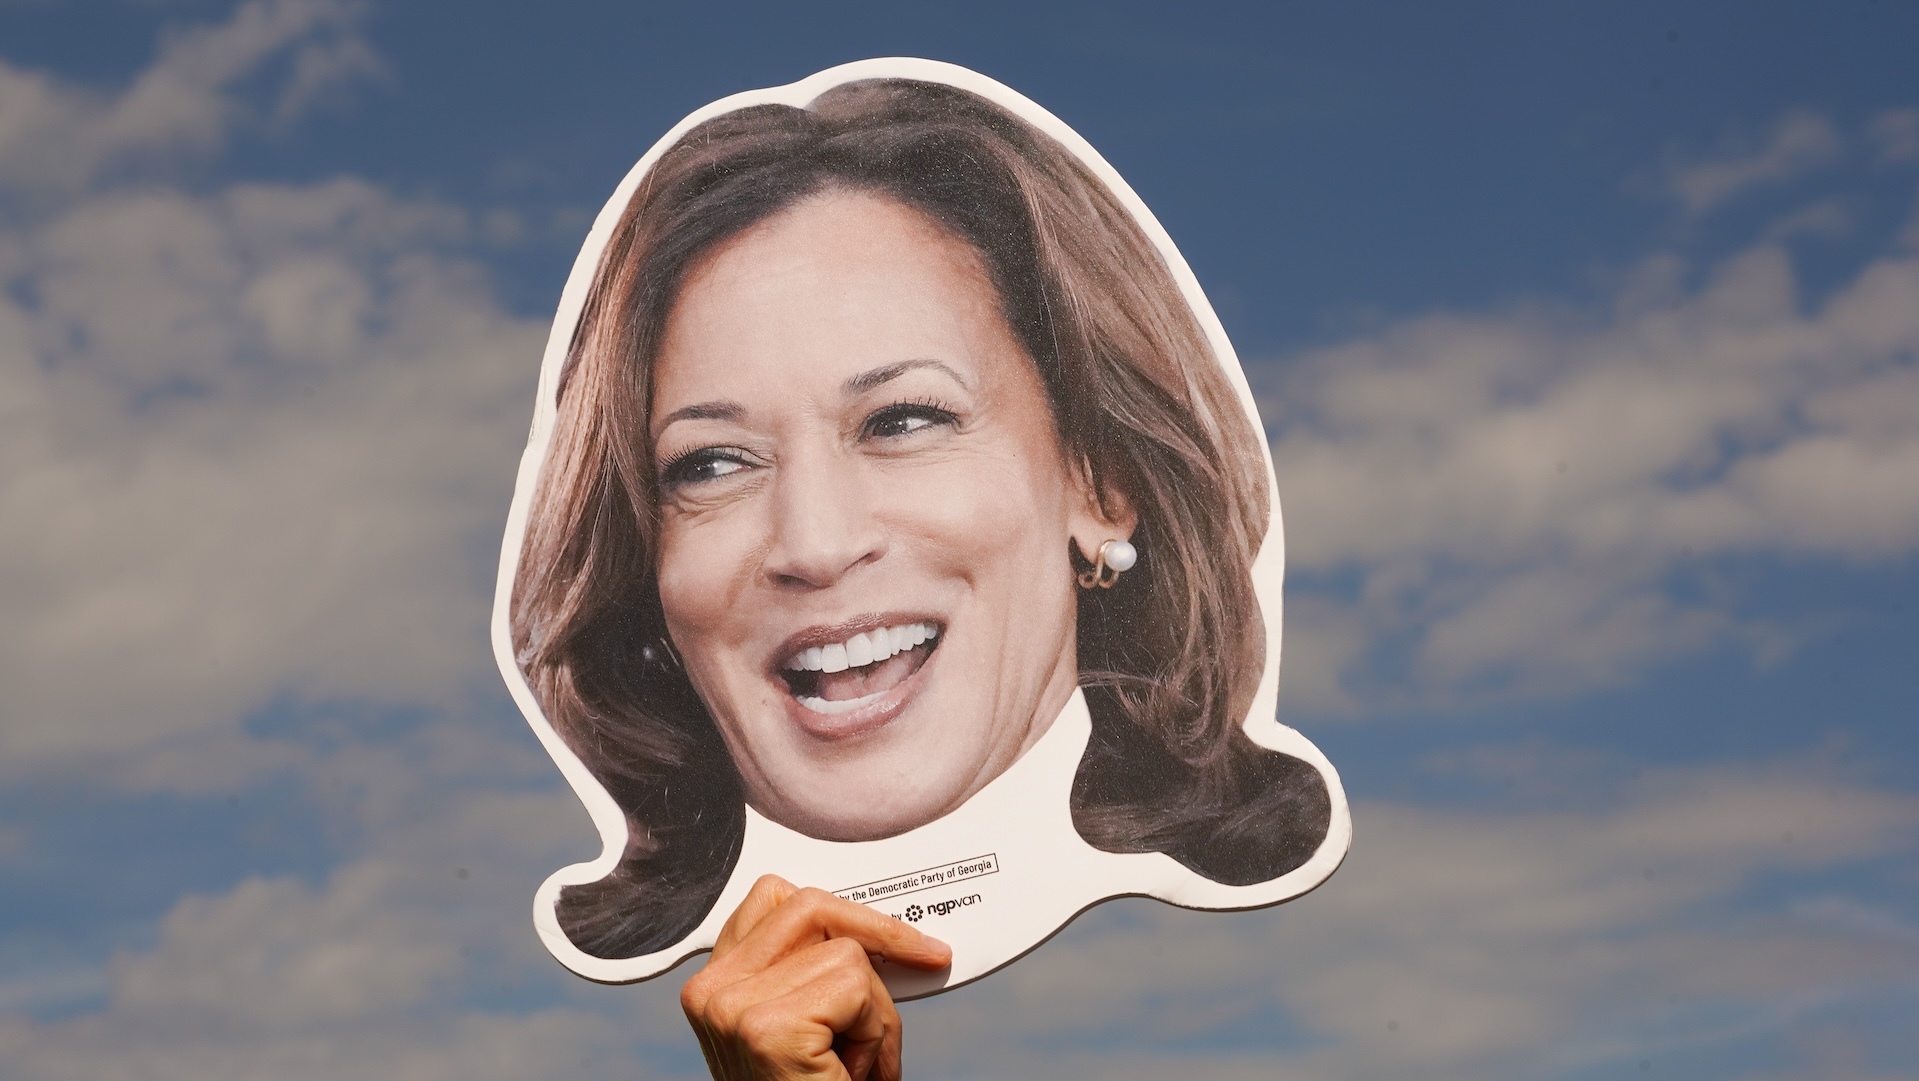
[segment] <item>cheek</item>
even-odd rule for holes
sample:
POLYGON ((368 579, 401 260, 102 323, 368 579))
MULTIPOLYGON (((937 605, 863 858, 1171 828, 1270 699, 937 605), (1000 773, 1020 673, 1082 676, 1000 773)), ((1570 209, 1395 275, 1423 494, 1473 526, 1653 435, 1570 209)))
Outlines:
POLYGON ((1053 570, 1066 575, 1067 516, 1062 480, 1015 458, 948 462, 897 480, 883 502, 892 509, 895 539, 927 545, 948 570, 961 571, 969 577, 1032 579, 1053 570))
POLYGON ((695 646, 697 641, 724 636, 727 615, 742 588, 741 568, 748 565, 750 545, 741 530, 713 520, 692 521, 670 518, 662 526, 658 577, 661 605, 669 629, 682 646, 695 646))

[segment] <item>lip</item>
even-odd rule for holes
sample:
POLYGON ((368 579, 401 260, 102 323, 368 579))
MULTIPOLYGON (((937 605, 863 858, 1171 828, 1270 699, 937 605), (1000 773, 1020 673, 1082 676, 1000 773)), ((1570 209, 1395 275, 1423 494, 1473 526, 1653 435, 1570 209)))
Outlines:
POLYGON ((788 717, 797 727, 818 740, 840 740, 853 738, 878 730, 900 717, 924 686, 930 668, 936 664, 950 629, 946 619, 927 613, 890 612, 864 615, 840 622, 809 627, 787 638, 777 649, 768 666, 767 675, 784 704, 788 717), (912 674, 862 707, 837 714, 823 714, 804 707, 792 693, 782 673, 785 661, 805 649, 842 641, 854 635, 915 622, 934 624, 940 628, 938 644, 912 674))

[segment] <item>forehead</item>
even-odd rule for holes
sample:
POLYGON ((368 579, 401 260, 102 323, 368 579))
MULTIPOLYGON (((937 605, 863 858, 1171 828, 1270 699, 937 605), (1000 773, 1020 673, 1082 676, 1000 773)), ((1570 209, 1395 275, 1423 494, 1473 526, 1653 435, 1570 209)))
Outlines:
POLYGON ((655 372, 656 405, 683 395, 750 392, 756 380, 801 381, 812 375, 833 378, 906 359, 932 359, 977 366, 1011 347, 1023 357, 1005 322, 999 298, 977 250, 924 213, 888 195, 857 191, 830 191, 790 207, 719 246, 693 265, 670 312, 655 372))

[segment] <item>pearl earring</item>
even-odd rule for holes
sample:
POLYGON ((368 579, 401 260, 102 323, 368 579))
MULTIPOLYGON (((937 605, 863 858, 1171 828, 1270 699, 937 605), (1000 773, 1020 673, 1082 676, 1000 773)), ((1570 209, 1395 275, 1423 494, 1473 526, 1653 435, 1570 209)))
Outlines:
POLYGON ((1135 567, 1138 559, 1137 549, 1128 541, 1121 539, 1110 539, 1101 544, 1093 567, 1079 573, 1077 580, 1081 588, 1110 588, 1117 580, 1120 574, 1135 567))

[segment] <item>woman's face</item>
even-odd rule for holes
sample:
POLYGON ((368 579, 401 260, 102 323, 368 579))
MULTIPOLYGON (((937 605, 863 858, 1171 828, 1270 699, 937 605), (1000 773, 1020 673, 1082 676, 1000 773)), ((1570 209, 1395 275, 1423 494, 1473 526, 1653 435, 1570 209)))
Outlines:
POLYGON ((1103 521, 1079 471, 1067 466, 1035 367, 1011 331, 977 252, 921 213, 883 195, 838 191, 806 199, 717 248, 694 265, 670 314, 655 372, 651 427, 663 506, 658 579, 667 626, 688 674, 716 721, 757 810, 812 837, 859 841, 897 834, 950 812, 1009 766, 1043 734, 1076 686, 1075 591, 1068 543, 1091 553, 1102 540, 1131 532, 1103 521))

